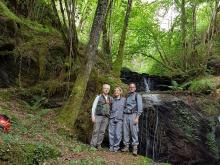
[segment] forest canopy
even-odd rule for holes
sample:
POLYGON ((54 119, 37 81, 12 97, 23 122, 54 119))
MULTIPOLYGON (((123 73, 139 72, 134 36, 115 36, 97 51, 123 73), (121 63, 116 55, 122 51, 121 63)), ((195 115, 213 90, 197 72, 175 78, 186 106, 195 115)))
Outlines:
MULTIPOLYGON (((192 76, 203 74, 207 71, 207 63, 209 59, 218 55, 218 50, 215 49, 215 45, 218 45, 218 24, 219 0, 140 0, 133 0, 131 7, 124 47, 123 66, 139 72, 145 72, 150 74, 165 75, 171 76, 175 75, 192 76)), ((10 1, 8 2, 16 12, 24 16, 52 26, 64 27, 64 29, 69 30, 67 36, 71 33, 68 23, 69 16, 74 13, 74 17, 75 31, 80 43, 85 44, 88 42, 91 28, 97 4, 97 0, 75 0, 71 1, 61 0, 34 0, 26 2, 24 0, 14 2, 10 1), (51 14, 51 12, 56 7, 57 14, 51 14), (67 7, 71 6, 75 6, 73 10, 67 7), (60 25, 58 20, 57 15, 59 15, 60 25)), ((124 18, 126 13, 128 2, 127 0, 109 0, 105 25, 106 33, 101 34, 99 45, 99 49, 111 55, 109 57, 113 64, 117 58, 124 24, 124 18), (107 40, 103 43, 101 40, 107 40)))

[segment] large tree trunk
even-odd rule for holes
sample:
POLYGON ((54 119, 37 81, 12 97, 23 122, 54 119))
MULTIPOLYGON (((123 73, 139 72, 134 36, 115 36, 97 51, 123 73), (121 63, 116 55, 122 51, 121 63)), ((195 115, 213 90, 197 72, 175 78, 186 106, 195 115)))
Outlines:
POLYGON ((185 0, 181 0, 181 22, 182 38, 182 45, 183 49, 182 53, 183 63, 183 69, 186 69, 187 67, 187 50, 186 35, 186 26, 187 20, 186 15, 185 4, 185 0))
POLYGON ((97 7, 90 34, 90 37, 85 53, 88 59, 86 65, 82 67, 80 72, 78 75, 73 88, 70 96, 67 103, 66 104, 59 115, 59 121, 65 125, 74 127, 74 125, 76 121, 81 108, 81 106, 85 93, 87 85, 94 62, 95 57, 98 46, 100 35, 102 28, 103 23, 106 15, 107 6, 108 4, 108 0, 98 0, 98 2, 97 7))
POLYGON ((103 26, 102 31, 103 29, 102 44, 102 50, 104 55, 106 59, 106 65, 107 65, 109 70, 111 70, 112 64, 111 47, 111 26, 110 28, 111 20, 112 8, 113 4, 113 0, 110 0, 110 2, 108 6, 108 10, 107 13, 103 26))
POLYGON ((120 72, 123 64, 124 50, 125 43, 127 30, 129 19, 132 7, 132 0, 128 0, 128 3, 126 13, 124 20, 124 23, 121 35, 119 47, 118 53, 116 59, 114 63, 113 70, 114 74, 118 76, 120 75, 120 72))
POLYGON ((211 52, 213 44, 213 38, 216 32, 216 26, 217 16, 219 12, 220 8, 220 0, 215 0, 215 5, 213 9, 211 19, 210 24, 205 37, 204 43, 207 44, 208 48, 207 51, 207 56, 210 56, 211 54, 211 52))
POLYGON ((196 32, 197 34, 197 25, 196 27, 197 22, 196 17, 197 5, 198 4, 194 3, 192 5, 192 51, 191 64, 193 65, 197 65, 196 59, 198 58, 196 58, 197 54, 196 45, 197 36, 196 32))

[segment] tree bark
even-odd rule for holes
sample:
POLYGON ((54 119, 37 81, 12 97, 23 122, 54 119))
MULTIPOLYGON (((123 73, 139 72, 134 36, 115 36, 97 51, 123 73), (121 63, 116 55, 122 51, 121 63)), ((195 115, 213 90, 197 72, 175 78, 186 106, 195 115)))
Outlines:
POLYGON ((55 0, 51 0, 52 7, 55 14, 58 19, 58 22, 61 33, 64 41, 67 48, 67 50, 69 45, 68 40, 66 34, 66 32, 62 25, 59 15, 58 10, 57 11, 55 0))
POLYGON ((102 41, 102 49, 103 53, 106 58, 106 63, 109 69, 110 70, 111 70, 112 64, 111 47, 110 31, 110 27, 108 26, 111 20, 111 14, 113 2, 113 0, 110 0, 110 2, 108 6, 108 9, 105 19, 102 30, 103 30, 102 41))
POLYGON ((191 64, 193 64, 193 66, 196 62, 196 58, 197 54, 196 45, 197 33, 196 35, 197 29, 196 22, 197 24, 196 16, 197 6, 194 2, 194 4, 192 4, 192 56, 191 60, 192 58, 191 64))
POLYGON ((114 61, 113 71, 115 75, 120 76, 120 72, 123 64, 124 50, 125 43, 127 30, 128 26, 129 19, 132 7, 132 0, 128 0, 127 8, 124 20, 124 23, 121 35, 119 46, 118 52, 115 62, 114 61))
POLYGON ((80 71, 76 79, 75 83, 68 101, 65 106, 61 111, 59 115, 59 119, 58 120, 63 124, 70 127, 74 127, 74 125, 80 112, 81 106, 85 93, 87 85, 94 62, 101 32, 103 23, 106 15, 107 6, 108 4, 108 0, 98 0, 98 2, 94 19, 90 34, 89 42, 88 42, 85 53, 88 59, 87 60, 86 65, 83 66, 80 71))
POLYGON ((185 4, 185 0, 181 0, 181 22, 182 38, 182 45, 183 49, 182 53, 183 63, 183 69, 185 70, 187 67, 187 50, 186 35, 186 24, 187 22, 186 17, 185 4))
POLYGON ((207 52, 207 56, 210 56, 212 47, 213 45, 213 41, 212 41, 214 36, 216 32, 216 26, 217 16, 219 12, 220 8, 220 0, 215 0, 215 5, 212 12, 212 16, 211 19, 210 24, 205 37, 204 43, 207 44, 208 47, 207 52))

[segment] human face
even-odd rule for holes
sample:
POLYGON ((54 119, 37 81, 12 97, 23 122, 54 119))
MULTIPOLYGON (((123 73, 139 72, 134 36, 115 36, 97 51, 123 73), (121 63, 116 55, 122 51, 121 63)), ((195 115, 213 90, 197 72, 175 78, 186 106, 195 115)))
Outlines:
POLYGON ((121 95, 121 90, 119 88, 115 88, 114 93, 115 98, 116 97, 120 97, 121 95))
POLYGON ((104 85, 103 88, 103 94, 107 95, 108 94, 110 90, 110 86, 108 85, 104 85))
POLYGON ((129 87, 129 91, 132 92, 132 93, 136 91, 136 85, 134 84, 130 84, 129 87))

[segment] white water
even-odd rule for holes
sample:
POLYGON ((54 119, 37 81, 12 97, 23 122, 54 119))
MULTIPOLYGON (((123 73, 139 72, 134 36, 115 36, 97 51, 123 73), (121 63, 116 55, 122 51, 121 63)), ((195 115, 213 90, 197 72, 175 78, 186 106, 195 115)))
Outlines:
POLYGON ((144 81, 145 88, 145 92, 149 93, 150 91, 150 78, 143 77, 144 81))

